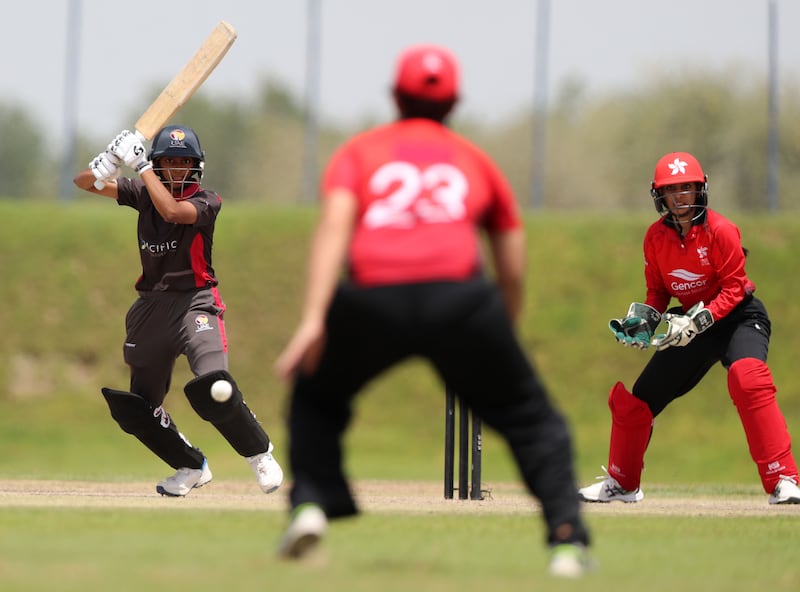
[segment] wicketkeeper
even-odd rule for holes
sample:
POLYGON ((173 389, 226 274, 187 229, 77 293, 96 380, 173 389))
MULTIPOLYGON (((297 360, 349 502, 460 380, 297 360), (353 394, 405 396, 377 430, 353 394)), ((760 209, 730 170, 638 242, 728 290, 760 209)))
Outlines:
POLYGON ((775 396, 776 390, 767 362, 771 325, 764 304, 754 296, 755 286, 745 274, 746 251, 742 246, 738 227, 708 206, 708 181, 697 159, 684 151, 665 155, 657 162, 650 192, 661 218, 649 227, 644 238, 646 293, 645 303, 631 303, 626 317, 609 321, 618 343, 642 350, 654 345, 656 351, 629 392, 620 381, 611 390, 608 402, 612 418, 607 477, 579 491, 583 500, 590 502, 638 502, 645 496, 639 486, 646 452, 656 416, 672 401, 690 392, 718 361, 726 369, 729 394, 740 416, 751 454, 770 504, 800 504, 797 467, 792 454, 790 435, 775 396), (654 334, 662 319, 667 323, 666 333, 654 334), (672 298, 676 298, 681 306, 667 310, 672 298))

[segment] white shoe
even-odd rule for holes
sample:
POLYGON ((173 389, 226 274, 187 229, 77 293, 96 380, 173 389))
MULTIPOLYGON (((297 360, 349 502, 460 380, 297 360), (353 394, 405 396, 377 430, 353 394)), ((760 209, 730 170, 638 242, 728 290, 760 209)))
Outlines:
POLYGON ((800 504, 800 490, 796 479, 786 476, 781 475, 779 481, 769 499, 769 504, 800 504))
POLYGON ((608 475, 606 468, 602 467, 606 475, 597 477, 600 481, 592 485, 579 489, 579 495, 580 499, 586 502, 594 502, 607 503, 613 501, 621 501, 627 503, 632 503, 641 501, 644 497, 644 495, 640 488, 632 491, 623 490, 617 480, 608 475))
POLYGON ((283 472, 281 467, 271 454, 274 448, 272 443, 270 442, 267 452, 258 454, 250 457, 245 457, 255 475, 259 485, 264 492, 268 494, 277 490, 283 482, 283 472))
POLYGON ((318 544, 327 530, 327 518, 323 510, 318 505, 309 503, 300 505, 294 510, 292 519, 278 546, 277 557, 287 559, 301 559, 308 555, 318 544))
POLYGON ((562 543, 552 547, 552 553, 549 568, 549 574, 556 577, 573 578, 578 578, 595 569, 595 564, 590 558, 584 545, 577 543, 562 543))
POLYGON ((182 497, 187 495, 192 489, 201 487, 212 480, 212 474, 205 459, 200 469, 182 468, 178 469, 175 474, 158 483, 156 487, 157 492, 162 495, 176 497, 182 497))

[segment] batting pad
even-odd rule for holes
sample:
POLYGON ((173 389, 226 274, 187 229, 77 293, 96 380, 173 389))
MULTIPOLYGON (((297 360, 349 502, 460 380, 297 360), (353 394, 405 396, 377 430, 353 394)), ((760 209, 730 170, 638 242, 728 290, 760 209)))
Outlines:
POLYGON ((109 407, 112 417, 125 432, 134 436, 161 459, 175 469, 184 467, 201 468, 204 461, 204 455, 200 450, 190 445, 180 433, 169 415, 161 408, 155 409, 140 395, 124 391, 107 388, 102 388, 103 395, 109 407))
POLYGON ((243 401, 242 394, 230 373, 224 370, 219 370, 202 375, 185 384, 184 391, 191 405, 202 419, 212 422, 227 419, 243 401), (221 402, 216 401, 211 397, 210 388, 217 380, 224 380, 229 382, 233 388, 233 393, 227 401, 221 402))
POLYGON ((185 384, 184 391, 192 407, 200 417, 212 424, 240 455, 247 457, 266 452, 270 441, 262 427, 244 401, 242 394, 232 376, 226 370, 219 370, 202 375, 185 384), (233 393, 227 401, 219 402, 212 399, 210 391, 211 385, 218 380, 226 380, 233 386, 233 393))

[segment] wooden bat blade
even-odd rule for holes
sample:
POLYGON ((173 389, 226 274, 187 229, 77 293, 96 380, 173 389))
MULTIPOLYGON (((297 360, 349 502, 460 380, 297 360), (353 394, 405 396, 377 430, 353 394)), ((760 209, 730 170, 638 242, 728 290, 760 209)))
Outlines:
POLYGON ((215 28, 192 57, 136 122, 135 129, 144 139, 151 140, 154 136, 189 99, 202 84, 221 61, 238 36, 233 26, 222 20, 215 28))

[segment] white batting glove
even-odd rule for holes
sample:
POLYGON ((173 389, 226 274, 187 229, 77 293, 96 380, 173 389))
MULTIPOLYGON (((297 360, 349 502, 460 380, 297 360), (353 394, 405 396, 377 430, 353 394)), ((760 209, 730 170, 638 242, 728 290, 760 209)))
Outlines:
POLYGON ((668 313, 663 316, 668 325, 667 333, 656 335, 652 341, 652 345, 660 351, 673 346, 682 347, 687 345, 698 335, 713 325, 714 320, 710 311, 704 307, 704 303, 701 301, 689 309, 685 315, 680 315, 668 313))
POLYGON ((122 163, 122 158, 129 147, 129 144, 132 140, 135 134, 127 130, 123 130, 108 144, 107 151, 115 155, 122 163))
POLYGON ((140 174, 147 170, 152 169, 152 163, 147 159, 146 150, 139 136, 127 130, 123 130, 109 145, 110 151, 136 172, 140 174))
POLYGON ((105 151, 96 157, 89 163, 89 167, 97 180, 103 182, 117 178, 120 173, 120 169, 121 161, 112 153, 105 151))

